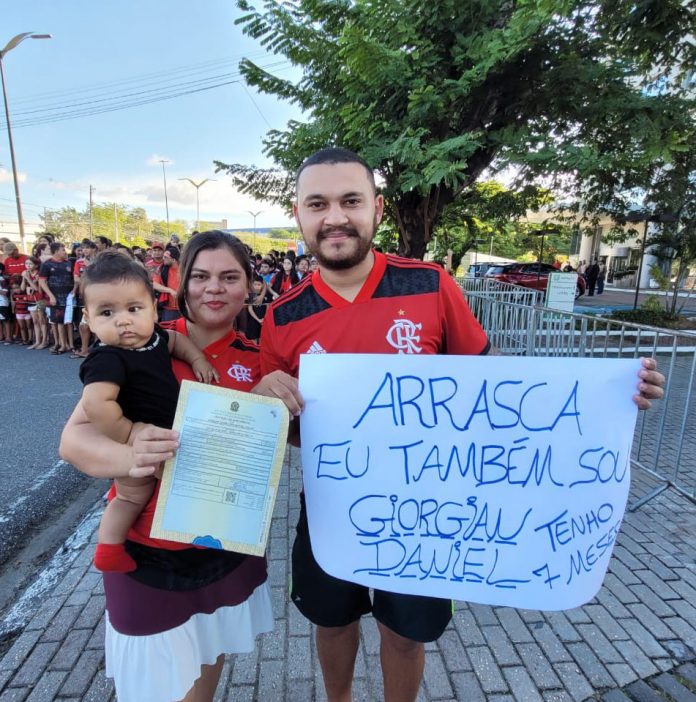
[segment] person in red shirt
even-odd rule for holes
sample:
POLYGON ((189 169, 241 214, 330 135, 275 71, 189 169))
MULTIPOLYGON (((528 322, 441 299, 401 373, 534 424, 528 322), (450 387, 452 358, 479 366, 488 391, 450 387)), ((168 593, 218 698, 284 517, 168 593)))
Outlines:
POLYGON ((150 250, 150 257, 146 260, 145 264, 152 275, 159 273, 163 262, 164 246, 160 243, 154 242, 150 250))
POLYGON ((165 251, 163 255, 162 265, 158 272, 153 277, 153 286, 156 291, 160 293, 158 309, 161 322, 173 321, 177 319, 181 316, 178 305, 177 298, 177 292, 180 280, 179 269, 179 260, 181 255, 178 249, 172 248, 165 251))
POLYGON ((15 275, 19 275, 21 276, 25 269, 25 262, 28 257, 24 254, 20 253, 16 245, 12 242, 8 242, 4 244, 4 252, 6 256, 3 262, 5 266, 5 275, 11 277, 15 275))
POLYGON ((28 345, 31 343, 32 329, 31 315, 28 309, 31 302, 30 297, 23 292, 21 288, 22 284, 22 277, 18 274, 13 274, 10 279, 11 300, 13 313, 16 321, 20 336, 19 344, 28 345))
MULTIPOLYGON (((150 538, 156 500, 154 495, 128 534, 128 550, 140 567, 132 573, 105 573, 103 577, 106 602, 106 675, 114 678, 118 699, 124 702, 188 700, 212 702, 225 654, 253 650, 257 634, 273 629, 271 591, 264 558, 150 538)), ((189 241, 182 254, 181 269, 182 284, 177 294, 184 317, 164 325, 188 337, 219 372, 221 386, 244 392, 282 396, 278 383, 293 387, 293 380, 276 372, 270 380, 259 376, 259 348, 234 329, 234 320, 245 305, 251 274, 248 256, 240 241, 223 231, 203 232, 189 241)), ((178 446, 176 431, 149 425, 134 426, 131 445, 119 444, 98 433, 87 419, 81 402, 66 425, 61 441, 60 455, 84 472, 96 477, 150 477, 159 463, 172 455, 178 446)), ((175 360, 171 365, 178 380, 194 379, 190 366, 175 360)), ((290 411, 298 411, 297 404, 290 404, 290 411)))
POLYGON ((46 307, 46 299, 40 285, 39 278, 39 272, 40 262, 38 258, 30 255, 25 262, 25 270, 22 276, 22 282, 21 286, 22 292, 26 294, 29 299, 28 311, 30 314, 34 332, 34 343, 28 346, 27 350, 40 350, 48 347, 48 321, 45 313, 46 307))
POLYGON ((300 282, 300 278, 295 268, 294 262, 292 258, 286 256, 282 262, 282 269, 276 273, 272 280, 270 287, 276 297, 281 294, 285 293, 295 286, 300 282))
MULTIPOLYGON (((264 321, 261 338, 261 371, 265 374, 278 370, 297 376, 300 353, 326 353, 486 354, 492 351, 487 337, 470 311, 459 288, 440 266, 378 253, 372 249, 373 238, 383 213, 384 200, 376 191, 373 172, 360 156, 342 148, 329 148, 311 155, 301 166, 296 180, 297 198, 293 211, 308 248, 320 263, 317 271, 272 303, 264 321)), ((291 597, 300 611, 316 625, 317 650, 329 701, 351 699, 353 673, 359 640, 360 617, 371 610, 378 623, 385 699, 407 702, 416 698, 424 669, 424 643, 439 638, 451 618, 451 601, 434 598, 410 596, 375 590, 372 601, 368 588, 331 577, 322 570, 313 558, 305 511, 303 503, 294 547, 291 597)), ((639 407, 647 408, 650 398, 661 398, 664 376, 656 371, 654 359, 644 359, 639 394, 633 397, 639 407)))

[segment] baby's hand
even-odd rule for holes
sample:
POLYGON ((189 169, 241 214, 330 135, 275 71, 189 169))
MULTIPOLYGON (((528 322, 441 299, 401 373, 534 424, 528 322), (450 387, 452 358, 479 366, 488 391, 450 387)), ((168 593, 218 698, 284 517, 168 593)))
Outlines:
POLYGON ((208 383, 219 382, 219 374, 211 364, 202 356, 192 363, 192 369, 196 378, 200 382, 208 383))

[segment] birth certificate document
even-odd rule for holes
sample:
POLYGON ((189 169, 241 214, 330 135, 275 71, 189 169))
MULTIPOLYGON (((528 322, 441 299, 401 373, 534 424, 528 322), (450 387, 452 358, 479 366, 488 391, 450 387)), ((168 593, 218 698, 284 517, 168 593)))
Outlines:
POLYGON ((183 380, 173 428, 180 432, 180 445, 175 457, 166 462, 161 484, 151 533, 152 537, 260 556, 264 554, 282 466, 287 436, 289 413, 283 402, 277 399, 183 380))

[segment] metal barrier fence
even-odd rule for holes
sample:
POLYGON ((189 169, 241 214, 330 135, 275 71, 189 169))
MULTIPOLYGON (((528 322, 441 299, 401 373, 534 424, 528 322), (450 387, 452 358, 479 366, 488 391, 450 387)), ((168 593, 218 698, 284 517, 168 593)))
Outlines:
POLYGON ((456 281, 466 293, 485 293, 487 297, 525 305, 542 305, 545 295, 544 291, 539 291, 512 284, 510 284, 491 278, 479 277, 477 278, 457 278, 456 281))
POLYGON ((495 288, 494 281, 486 281, 488 287, 465 284, 465 293, 470 307, 487 333, 492 344, 508 355, 636 358, 642 356, 652 356, 658 360, 659 368, 667 377, 664 399, 654 403, 650 411, 639 413, 631 460, 633 465, 645 471, 657 481, 656 486, 629 508, 636 509, 671 486, 696 502, 696 409, 694 399, 696 364, 696 333, 661 329, 597 317, 556 311, 536 305, 519 302, 525 293, 495 288))

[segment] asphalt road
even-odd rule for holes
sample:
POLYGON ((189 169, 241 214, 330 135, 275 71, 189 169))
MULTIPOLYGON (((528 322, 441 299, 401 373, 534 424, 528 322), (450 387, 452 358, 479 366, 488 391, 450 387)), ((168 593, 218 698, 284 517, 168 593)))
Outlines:
POLYGON ((0 611, 13 592, 63 542, 86 512, 107 489, 107 482, 94 480, 80 473, 58 458, 58 447, 61 431, 80 395, 81 385, 78 374, 80 360, 71 360, 68 355, 52 356, 46 351, 28 351, 25 347, 0 345, 0 524, 3 533, 0 542, 0 611))

